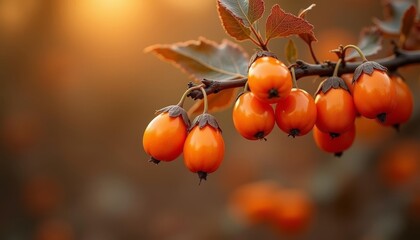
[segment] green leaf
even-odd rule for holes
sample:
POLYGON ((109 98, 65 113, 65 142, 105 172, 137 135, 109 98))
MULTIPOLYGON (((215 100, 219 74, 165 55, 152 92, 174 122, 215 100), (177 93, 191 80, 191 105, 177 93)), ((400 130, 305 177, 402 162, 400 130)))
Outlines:
POLYGON ((240 46, 228 40, 224 40, 219 44, 201 37, 197 40, 192 40, 178 43, 161 45, 161 44, 150 46, 145 49, 145 52, 153 52, 161 59, 170 62, 185 72, 191 77, 199 81, 203 79, 216 80, 228 80, 245 77, 247 73, 249 56, 240 46))
POLYGON ((417 10, 415 6, 413 5, 411 6, 410 6, 404 14, 403 17, 401 25, 400 34, 400 46, 404 46, 413 27, 415 23, 417 12, 417 10))
POLYGON ((219 17, 226 32, 228 34, 234 38, 239 41, 246 40, 250 38, 251 32, 250 28, 246 27, 242 24, 241 20, 235 17, 224 7, 220 5, 220 2, 218 2, 217 9, 218 9, 219 17))
POLYGON ((285 50, 286 54, 286 58, 289 64, 295 63, 297 61, 298 55, 297 49, 295 44, 293 40, 291 39, 290 38, 286 46, 285 50))
POLYGON ((249 27, 256 21, 261 18, 264 12, 264 0, 218 0, 218 5, 224 8, 231 13, 233 17, 239 19, 244 26, 249 27))
POLYGON ((413 4, 412 2, 407 0, 397 1, 389 1, 389 0, 385 2, 384 10, 385 14, 384 20, 374 19, 373 20, 375 24, 383 33, 394 36, 398 36, 400 33, 402 21, 404 15, 413 4))
MULTIPOLYGON (((364 28, 361 32, 358 45, 357 45, 362 51, 366 57, 369 56, 373 55, 379 52, 382 48, 382 36, 378 29, 375 27, 372 27, 368 28, 364 28)), ((356 50, 352 50, 346 57, 346 61, 352 60, 358 57, 360 57, 356 50)))
POLYGON ((266 37, 268 41, 273 38, 280 37, 286 37, 292 35, 296 35, 301 34, 308 33, 312 32, 314 27, 308 22, 304 19, 296 16, 290 13, 287 13, 277 4, 272 7, 271 12, 267 19, 266 24, 266 37))

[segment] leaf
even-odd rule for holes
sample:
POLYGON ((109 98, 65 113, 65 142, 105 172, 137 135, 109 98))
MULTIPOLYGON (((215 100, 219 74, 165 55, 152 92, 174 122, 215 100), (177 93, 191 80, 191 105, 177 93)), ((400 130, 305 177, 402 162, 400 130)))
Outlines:
MULTIPOLYGON (((216 94, 208 95, 208 111, 210 112, 214 112, 221 111, 227 108, 235 101, 237 93, 237 89, 233 88, 229 89, 226 89, 216 94)), ((193 105, 188 111, 188 115, 194 114, 198 114, 202 112, 204 108, 203 105, 203 100, 197 100, 193 105)))
POLYGON ((246 76, 248 67, 248 54, 238 45, 227 40, 224 40, 219 44, 201 37, 197 40, 192 40, 178 43, 163 45, 160 44, 147 47, 144 52, 152 52, 154 53, 163 60, 170 62, 185 72, 198 81, 203 79, 216 80, 229 80, 246 76))
MULTIPOLYGON (((361 49, 365 56, 371 56, 379 52, 382 48, 382 36, 381 34, 376 27, 371 27, 369 28, 364 28, 361 32, 359 42, 357 46, 361 49)), ((346 61, 349 61, 355 59, 355 58, 360 57, 356 50, 352 50, 346 57, 346 61)))
MULTIPOLYGON (((305 42, 309 45, 313 42, 315 41, 316 42, 317 40, 313 31, 312 29, 309 33, 305 33, 299 34, 299 37, 305 42)), ((316 6, 316 4, 311 4, 310 6, 302 11, 301 12, 298 16, 303 19, 306 19, 306 14, 316 6)))
POLYGON ((291 35, 295 35, 307 33, 309 34, 314 28, 311 24, 304 19, 296 16, 290 13, 287 13, 283 10, 282 10, 278 4, 277 4, 272 7, 271 12, 267 19, 266 24, 266 37, 268 42, 271 38, 282 37, 286 37, 291 35))
POLYGON ((234 17, 227 9, 222 6, 221 7, 219 1, 217 7, 218 10, 220 19, 221 19, 222 25, 226 32, 228 34, 234 38, 239 41, 250 39, 251 31, 249 28, 244 26, 239 19, 234 17))
POLYGON ((414 25, 416 19, 417 11, 416 7, 413 5, 411 6, 410 6, 404 14, 402 20, 400 31, 400 46, 404 46, 405 43, 414 25))
POLYGON ((298 55, 296 46, 293 40, 291 39, 289 39, 288 43, 287 43, 285 51, 286 53, 286 58, 289 64, 294 63, 297 61, 298 55))
POLYGON ((240 20, 243 25, 249 28, 256 21, 261 18, 264 12, 264 0, 218 0, 218 6, 223 8, 227 10, 234 17, 240 20))
POLYGON ((406 0, 404 1, 391 1, 389 0, 385 2, 385 20, 383 21, 376 18, 372 19, 375 24, 383 33, 391 35, 398 36, 400 33, 402 20, 405 13, 409 8, 413 5, 412 2, 406 0))
POLYGON ((416 22, 412 29, 412 30, 404 46, 404 49, 411 50, 413 50, 420 49, 420 21, 416 22))

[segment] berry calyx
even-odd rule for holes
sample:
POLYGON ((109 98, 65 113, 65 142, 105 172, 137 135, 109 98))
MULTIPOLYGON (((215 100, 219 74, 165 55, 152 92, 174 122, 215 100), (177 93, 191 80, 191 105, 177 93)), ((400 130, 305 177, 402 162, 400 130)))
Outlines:
POLYGON ((258 98, 262 101, 269 103, 276 103, 282 98, 286 97, 290 93, 292 86, 292 77, 290 72, 288 68, 279 60, 273 57, 266 56, 268 57, 261 57, 255 60, 251 65, 248 72, 248 85, 250 89, 255 95, 258 98))
POLYGON ((190 123, 186 111, 178 105, 172 105, 156 111, 158 115, 149 123, 144 132, 143 137, 143 147, 145 151, 150 157, 150 162, 157 164, 161 161, 174 161, 182 152, 183 146, 185 141, 190 123))
POLYGON ((272 130, 275 124, 275 120, 274 111, 270 104, 264 102, 260 100, 251 92, 243 92, 238 98, 235 103, 232 114, 233 122, 236 130, 245 138, 251 140, 265 139, 265 138, 272 130))

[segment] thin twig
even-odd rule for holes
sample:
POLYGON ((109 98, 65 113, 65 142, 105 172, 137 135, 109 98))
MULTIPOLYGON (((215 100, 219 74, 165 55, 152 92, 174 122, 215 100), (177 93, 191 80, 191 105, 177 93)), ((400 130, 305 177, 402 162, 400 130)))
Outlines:
MULTIPOLYGON (((337 62, 327 62, 320 64, 312 64, 299 60, 293 64, 296 76, 296 80, 308 76, 322 76, 320 77, 332 76, 337 62)), ((378 63, 388 68, 390 72, 397 70, 397 68, 411 64, 420 63, 420 51, 405 51, 400 49, 392 56, 376 60, 378 63)), ((232 80, 226 80, 222 81, 205 79, 201 81, 205 86, 204 88, 207 94, 207 95, 219 92, 231 88, 243 87, 247 81, 247 78, 239 78, 232 80)), ((352 73, 362 62, 346 62, 346 65, 341 65, 337 72, 339 76, 345 73, 352 73)), ((201 99, 203 96, 200 90, 192 90, 188 96, 194 99, 201 99)), ((190 88, 196 85, 190 84, 190 88)))

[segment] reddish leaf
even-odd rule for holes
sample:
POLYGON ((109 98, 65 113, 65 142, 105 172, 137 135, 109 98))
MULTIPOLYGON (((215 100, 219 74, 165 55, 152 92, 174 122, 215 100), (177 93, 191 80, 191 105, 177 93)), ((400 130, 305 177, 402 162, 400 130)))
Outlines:
MULTIPOLYGON (((369 56, 373 55, 379 52, 382 48, 382 36, 381 34, 376 27, 372 27, 370 28, 366 28, 362 30, 360 36, 358 46, 362 51, 366 57, 369 56)), ((356 50, 352 50, 346 57, 347 62, 348 61, 356 58, 360 56, 359 55, 356 50)))
POLYGON ((217 7, 220 19, 221 19, 222 25, 227 33, 234 38, 239 41, 249 39, 250 37, 251 32, 250 28, 244 26, 240 20, 232 15, 227 9, 220 5, 219 1, 217 7))
POLYGON ((218 0, 218 6, 224 8, 234 17, 240 20, 240 21, 244 26, 249 27, 256 21, 261 18, 264 12, 264 0, 218 0))
POLYGON ((249 5, 248 14, 250 22, 253 23, 261 18, 264 12, 265 8, 264 4, 264 0, 249 0, 249 5))
POLYGON ((374 22, 379 29, 384 33, 391 35, 398 36, 400 33, 402 20, 405 13, 409 8, 413 5, 411 1, 404 0, 402 1, 391 1, 389 0, 385 2, 385 20, 373 19, 374 22))
POLYGON ((274 5, 268 18, 266 24, 266 37, 268 42, 271 38, 280 37, 286 37, 291 35, 295 35, 307 33, 310 34, 314 27, 308 22, 304 19, 296 16, 292 14, 288 13, 281 9, 279 5, 274 5))
POLYGON ((192 77, 197 80, 207 79, 214 80, 227 80, 244 77, 247 73, 248 63, 249 58, 246 52, 238 45, 227 40, 224 40, 219 44, 201 37, 199 40, 192 40, 185 42, 163 45, 156 45, 150 46, 145 49, 146 52, 152 52, 158 55, 163 60, 169 61, 192 77))
MULTIPOLYGON (((309 45, 314 41, 316 42, 317 40, 313 31, 314 30, 312 30, 308 33, 299 34, 299 37, 305 42, 309 45)), ((306 19, 306 14, 316 6, 316 4, 311 4, 308 8, 304 9, 299 15, 300 18, 306 19)))
MULTIPOLYGON (((208 98, 208 111, 211 112, 221 111, 227 108, 235 101, 237 93, 237 89, 233 88, 229 89, 226 89, 216 94, 209 95, 208 98)), ((188 115, 194 114, 198 114, 202 112, 204 108, 203 100, 198 100, 188 111, 188 115)))
POLYGON ((305 42, 309 45, 313 42, 316 42, 317 40, 313 31, 312 31, 309 33, 299 34, 299 37, 305 42))
POLYGON ((420 21, 416 22, 412 29, 410 34, 404 46, 404 50, 405 49, 411 50, 420 49, 420 21))
POLYGON ((404 46, 405 42, 406 42, 411 31, 414 25, 416 19, 417 11, 416 7, 413 5, 411 6, 410 6, 404 14, 402 20, 400 31, 400 46, 404 46))

